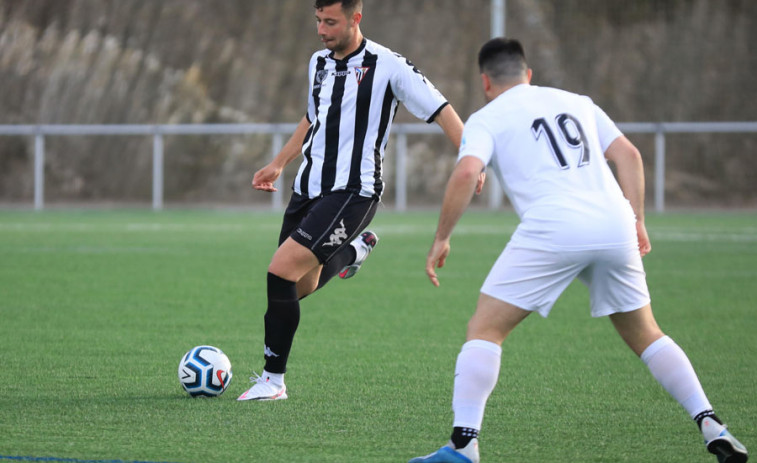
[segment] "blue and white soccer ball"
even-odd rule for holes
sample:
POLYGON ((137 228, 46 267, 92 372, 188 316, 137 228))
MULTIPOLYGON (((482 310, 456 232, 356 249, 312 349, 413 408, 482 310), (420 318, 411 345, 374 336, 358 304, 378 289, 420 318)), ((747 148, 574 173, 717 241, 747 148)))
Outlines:
POLYGON ((231 364, 228 358, 220 349, 210 346, 197 346, 186 353, 182 358, 179 364, 178 373, 179 380, 184 389, 193 397, 201 396, 210 397, 220 396, 226 389, 232 380, 232 371, 231 364))

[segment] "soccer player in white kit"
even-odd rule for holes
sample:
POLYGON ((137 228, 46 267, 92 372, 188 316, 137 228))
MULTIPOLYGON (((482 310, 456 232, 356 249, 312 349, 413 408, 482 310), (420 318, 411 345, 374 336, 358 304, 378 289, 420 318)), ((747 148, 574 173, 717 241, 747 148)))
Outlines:
POLYGON ((641 155, 604 112, 589 98, 556 89, 530 85, 531 76, 521 44, 515 40, 498 38, 485 43, 478 56, 487 105, 471 116, 465 126, 457 165, 447 185, 435 239, 426 261, 426 271, 433 285, 440 285, 435 269, 443 266, 449 253, 451 232, 471 201, 479 173, 488 165, 493 169, 521 221, 511 239, 484 281, 475 312, 468 325, 467 340, 457 358, 452 405, 454 415, 453 432, 448 444, 428 456, 415 458, 409 462, 479 462, 478 442, 486 401, 496 385, 500 367, 501 345, 510 332, 533 311, 546 317, 559 296, 576 277, 589 288, 592 316, 609 316, 620 336, 648 367, 653 376, 694 419, 703 435, 707 449, 722 463, 747 462, 747 449, 729 433, 714 412, 683 349, 661 331, 653 316, 641 258, 651 250, 644 222, 644 181, 641 155), (616 164, 617 182, 608 165, 608 160, 616 164))

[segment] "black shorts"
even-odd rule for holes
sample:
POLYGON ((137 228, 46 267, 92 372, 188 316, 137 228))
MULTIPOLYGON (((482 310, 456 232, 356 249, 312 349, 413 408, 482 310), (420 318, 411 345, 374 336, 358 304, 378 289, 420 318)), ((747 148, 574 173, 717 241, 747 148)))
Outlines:
POLYGON ((378 205, 378 200, 353 193, 344 191, 336 191, 320 197, 310 198, 294 193, 285 212, 279 239, 279 246, 290 237, 313 252, 321 264, 328 262, 332 256, 345 247, 365 229, 374 216, 378 205))

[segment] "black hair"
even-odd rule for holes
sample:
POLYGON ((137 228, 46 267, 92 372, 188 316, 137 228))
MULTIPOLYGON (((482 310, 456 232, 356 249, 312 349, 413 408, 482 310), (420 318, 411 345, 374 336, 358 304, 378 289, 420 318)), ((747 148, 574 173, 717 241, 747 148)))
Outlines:
POLYGON ((325 7, 340 3, 343 11, 349 13, 361 10, 362 8, 362 0, 315 0, 314 8, 321 9, 325 7))
POLYGON ((505 83, 525 76, 528 66, 523 48, 519 41, 502 37, 491 39, 482 46, 479 52, 478 60, 480 72, 489 76, 492 81, 499 84, 505 83))

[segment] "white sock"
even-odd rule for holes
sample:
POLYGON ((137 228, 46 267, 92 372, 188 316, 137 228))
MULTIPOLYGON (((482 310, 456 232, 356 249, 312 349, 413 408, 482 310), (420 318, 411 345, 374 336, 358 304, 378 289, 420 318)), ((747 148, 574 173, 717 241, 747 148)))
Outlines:
POLYGON ((501 347, 494 343, 482 340, 471 340, 464 344, 457 358, 452 405, 454 416, 453 427, 465 427, 480 430, 487 400, 496 385, 500 369, 501 347))
POLYGON ((362 262, 367 257, 369 250, 366 245, 362 242, 362 238, 359 236, 349 244, 355 249, 356 255, 354 263, 362 262))
POLYGON ((695 372, 688 358, 682 349, 668 336, 664 336, 654 342, 641 354, 641 358, 655 378, 675 400, 679 402, 693 419, 701 412, 712 409, 695 372))
POLYGON ((264 370, 262 375, 261 375, 264 379, 277 386, 281 386, 284 385, 284 374, 271 373, 264 370))

